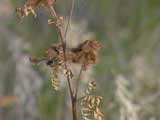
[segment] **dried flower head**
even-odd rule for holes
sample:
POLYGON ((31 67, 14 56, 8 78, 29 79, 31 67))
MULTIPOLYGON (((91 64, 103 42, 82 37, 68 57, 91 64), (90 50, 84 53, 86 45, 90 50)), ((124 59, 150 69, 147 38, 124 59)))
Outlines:
POLYGON ((86 40, 77 47, 76 48, 72 48, 71 51, 73 54, 72 62, 74 63, 83 64, 84 64, 84 69, 86 69, 88 65, 95 64, 97 63, 98 59, 98 53, 101 46, 100 45, 99 41, 95 40, 86 40))
MULTIPOLYGON (((87 69, 88 65, 96 64, 98 57, 98 52, 100 48, 100 43, 96 40, 87 40, 85 41, 75 48, 67 48, 66 51, 67 63, 82 64, 83 64, 83 69, 87 69)), ((58 78, 56 74, 61 71, 60 68, 65 70, 64 62, 65 63, 64 57, 63 48, 62 44, 58 44, 60 43, 56 44, 53 44, 50 48, 46 50, 45 55, 45 56, 41 58, 36 57, 32 57, 31 56, 30 61, 36 64, 39 63, 43 62, 52 69, 53 73, 55 73, 51 76, 55 76, 51 78, 52 82, 52 85, 55 90, 57 90, 58 87, 56 87, 60 85, 59 84, 58 78)), ((88 88, 86 92, 86 94, 90 94, 92 91, 96 89, 96 83, 92 81, 88 84, 88 88)), ((71 78, 73 77, 72 71, 67 70, 66 74, 71 78)))
MULTIPOLYGON (((98 60, 98 54, 100 47, 100 43, 96 40, 87 40, 85 41, 75 48, 67 48, 66 51, 67 62, 70 63, 80 64, 84 64, 84 66, 86 69, 88 65, 96 64, 98 60)), ((62 44, 53 44, 50 48, 46 50, 45 55, 48 58, 58 58, 62 61, 64 61, 63 47, 62 44)))

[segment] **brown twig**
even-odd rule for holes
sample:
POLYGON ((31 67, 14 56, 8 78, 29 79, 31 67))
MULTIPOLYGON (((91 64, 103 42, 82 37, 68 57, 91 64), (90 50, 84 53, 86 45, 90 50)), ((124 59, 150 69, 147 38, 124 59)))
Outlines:
POLYGON ((82 64, 81 67, 78 77, 76 85, 75 89, 76 88, 74 96, 77 101, 77 96, 79 88, 79 84, 80 84, 81 77, 83 70, 84 64, 82 64))
MULTIPOLYGON (((65 40, 66 40, 67 34, 69 27, 72 16, 74 7, 75 0, 72 0, 71 7, 69 15, 69 20, 68 18, 66 29, 64 34, 65 40)), ((65 41, 65 42, 66 42, 66 41, 65 41)))
MULTIPOLYGON (((71 98, 72 104, 72 112, 73 120, 77 120, 77 115, 76 104, 76 100, 74 96, 73 91, 71 84, 70 76, 71 75, 67 74, 67 79, 68 84, 71 98)), ((65 40, 63 31, 61 26, 57 26, 58 31, 60 36, 60 38, 62 45, 63 49, 64 61, 65 68, 67 71, 67 73, 71 70, 68 69, 67 63, 66 50, 66 46, 64 45, 66 45, 64 41, 65 40)), ((50 6, 49 8, 48 6, 49 11, 53 18, 54 16, 57 21, 59 19, 54 8, 55 7, 50 6)))

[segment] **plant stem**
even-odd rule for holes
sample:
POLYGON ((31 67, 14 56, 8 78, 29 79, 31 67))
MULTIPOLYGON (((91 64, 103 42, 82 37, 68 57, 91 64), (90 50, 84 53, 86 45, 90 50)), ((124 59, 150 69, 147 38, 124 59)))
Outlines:
POLYGON ((76 99, 75 96, 72 100, 72 114, 73 120, 78 120, 77 115, 77 110, 76 103, 76 99))
POLYGON ((77 102, 77 96, 79 88, 79 86, 80 82, 83 69, 83 65, 85 64, 82 63, 80 71, 78 77, 76 85, 75 89, 76 88, 74 95, 77 102))
MULTIPOLYGON (((73 93, 73 88, 72 90, 71 82, 69 74, 66 74, 68 84, 69 88, 70 95, 72 104, 72 114, 73 120, 78 120, 77 117, 77 112, 76 103, 76 99, 73 93)), ((69 70, 67 64, 66 49, 66 45, 64 41, 65 40, 64 37, 63 28, 59 26, 57 26, 57 29, 59 33, 61 42, 63 48, 64 62, 65 69, 66 69, 68 73, 69 70)), ((55 7, 50 6, 52 7, 48 7, 48 9, 52 17, 56 17, 55 18, 57 21, 59 19, 54 8, 55 7)))
MULTIPOLYGON (((64 55, 63 53, 64 57, 64 61, 65 69, 68 70, 68 67, 66 62, 67 60, 66 56, 66 52, 64 40, 64 36, 62 30, 62 28, 58 26, 57 27, 60 37, 61 42, 63 49, 63 51, 64 55)), ((55 17, 57 21, 57 19, 59 19, 54 8, 52 6, 48 8, 50 13, 52 16, 53 17, 55 17)), ((70 77, 67 75, 67 79, 69 87, 71 98, 73 98, 73 93, 71 85, 70 77)))
MULTIPOLYGON (((64 34, 65 38, 67 37, 67 32, 69 28, 70 21, 71 21, 74 7, 75 1, 76 0, 72 0, 72 2, 70 10, 69 17, 67 23, 66 29, 64 34)), ((65 39, 65 40, 66 40, 67 39, 65 39)))

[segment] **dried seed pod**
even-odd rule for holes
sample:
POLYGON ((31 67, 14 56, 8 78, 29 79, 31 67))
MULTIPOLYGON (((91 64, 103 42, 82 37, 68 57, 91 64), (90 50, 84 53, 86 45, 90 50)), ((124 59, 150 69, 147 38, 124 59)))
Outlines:
POLYGON ((86 90, 86 94, 90 94, 92 92, 96 89, 96 83, 94 81, 90 81, 89 83, 88 81, 88 86, 86 90))
POLYGON ((66 71, 66 75, 69 76, 70 80, 73 76, 73 74, 71 70, 69 69, 67 70, 66 71))
POLYGON ((83 70, 87 69, 88 66, 94 64, 96 64, 98 60, 98 54, 100 47, 101 47, 99 42, 96 40, 87 40, 85 41, 75 48, 71 48, 72 56, 73 56, 72 58, 72 62, 75 63, 80 64, 84 64, 83 68, 85 69, 83 70))
POLYGON ((32 14, 36 19, 37 15, 32 7, 30 6, 27 7, 26 5, 24 8, 24 12, 27 17, 29 14, 32 14))
MULTIPOLYGON (((53 70, 52 68, 51 80, 52 86, 55 91, 58 91, 60 88, 60 80, 58 78, 58 71, 55 70, 55 67, 53 70)), ((56 69, 57 69, 58 68, 56 68, 56 69)))
POLYGON ((24 16, 29 16, 31 13, 36 19, 37 15, 36 12, 35 12, 33 7, 31 6, 24 5, 24 7, 20 8, 16 8, 16 13, 22 18, 26 17, 24 16))
POLYGON ((51 70, 52 73, 51 78, 52 86, 56 92, 57 91, 60 89, 60 85, 61 81, 59 79, 58 75, 60 72, 61 74, 64 69, 64 67, 62 61, 58 58, 54 57, 56 58, 52 58, 53 63, 49 65, 51 67, 52 71, 51 70))
POLYGON ((22 8, 16 8, 16 12, 20 18, 24 18, 25 16, 24 9, 22 8))
POLYGON ((103 97, 101 96, 96 96, 96 106, 99 106, 101 101, 102 101, 103 97))
POLYGON ((81 102, 81 106, 82 108, 81 110, 82 116, 84 120, 86 119, 86 120, 91 118, 92 117, 96 120, 104 120, 104 116, 102 112, 100 111, 99 107, 100 101, 101 103, 102 97, 100 96, 94 96, 88 95, 90 96, 86 96, 81 102))
POLYGON ((56 79, 57 78, 52 78, 51 80, 53 89, 56 91, 58 91, 60 88, 60 80, 56 79))
POLYGON ((86 95, 81 101, 81 105, 82 109, 81 110, 82 116, 84 120, 94 120, 92 119, 97 120, 104 120, 104 116, 102 112, 100 111, 99 107, 101 102, 103 98, 100 96, 91 95, 91 94, 96 88, 96 83, 94 81, 90 81, 88 84, 87 90, 86 91, 86 95))
POLYGON ((95 120, 104 120, 104 115, 100 110, 97 106, 94 112, 94 116, 95 120))
POLYGON ((93 110, 88 108, 82 108, 81 113, 84 120, 91 120, 88 118, 91 118, 93 113, 93 110))

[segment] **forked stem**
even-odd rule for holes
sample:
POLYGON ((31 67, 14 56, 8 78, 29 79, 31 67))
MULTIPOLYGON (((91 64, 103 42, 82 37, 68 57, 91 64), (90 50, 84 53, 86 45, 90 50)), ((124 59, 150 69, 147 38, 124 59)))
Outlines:
MULTIPOLYGON (((69 88, 70 95, 72 104, 72 114, 73 120, 78 120, 77 115, 76 100, 77 100, 74 94, 71 84, 71 80, 69 74, 66 74, 68 84, 69 88)), ((64 41, 65 41, 63 30, 63 28, 59 26, 57 26, 57 29, 59 33, 61 42, 63 48, 64 62, 65 69, 66 69, 68 73, 69 71, 67 63, 66 50, 66 45, 64 41)), ((54 8, 55 7, 50 6, 52 7, 48 7, 48 9, 52 17, 54 17, 57 21, 59 19, 54 8)))

